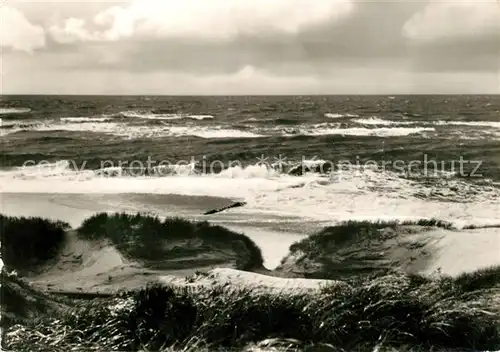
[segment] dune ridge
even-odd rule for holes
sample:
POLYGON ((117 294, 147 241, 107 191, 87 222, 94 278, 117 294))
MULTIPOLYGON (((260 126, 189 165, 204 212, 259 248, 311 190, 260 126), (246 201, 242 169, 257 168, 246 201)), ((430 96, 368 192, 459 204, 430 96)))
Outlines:
POLYGON ((246 236, 206 222, 192 222, 176 218, 160 219, 152 216, 102 213, 87 218, 78 229, 70 229, 66 223, 43 219, 1 217, 2 256, 6 266, 2 279, 2 299, 9 301, 2 308, 8 319, 2 320, 6 332, 3 344, 11 349, 37 351, 51 346, 56 350, 137 350, 144 348, 167 351, 190 350, 304 350, 315 347, 333 351, 348 350, 372 351, 376 348, 396 348, 400 351, 453 350, 463 349, 490 350, 500 347, 500 265, 492 256, 473 266, 475 257, 456 266, 456 255, 472 250, 494 253, 499 234, 498 228, 456 230, 451 224, 436 220, 424 220, 413 222, 348 222, 328 227, 290 247, 290 253, 276 270, 270 271, 263 266, 263 256, 258 247, 246 236), (28 245, 30 238, 53 239, 52 245, 40 248, 28 245), (28 302, 26 312, 15 311, 16 302, 28 302), (17 252, 24 245, 21 259, 4 254, 17 252), (89 293, 96 294, 91 301, 78 299, 89 293), (6 274, 13 269, 19 271, 23 278, 6 274), (14 240, 21 230, 24 241, 14 240), (160 315, 153 319, 148 310, 160 315))

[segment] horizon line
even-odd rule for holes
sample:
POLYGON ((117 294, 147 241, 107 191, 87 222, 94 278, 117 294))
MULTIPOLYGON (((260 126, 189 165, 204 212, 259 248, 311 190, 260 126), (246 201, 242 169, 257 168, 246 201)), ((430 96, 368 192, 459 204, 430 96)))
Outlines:
POLYGON ((362 94, 344 93, 338 93, 336 94, 330 93, 290 94, 138 94, 91 94, 87 93, 83 94, 59 93, 12 93, 4 94, 0 93, 0 97, 17 96, 103 96, 116 97, 120 96, 141 97, 147 96, 160 97, 265 97, 263 96, 272 97, 272 96, 279 97, 304 96, 493 96, 500 95, 500 91, 499 93, 366 93, 362 94))

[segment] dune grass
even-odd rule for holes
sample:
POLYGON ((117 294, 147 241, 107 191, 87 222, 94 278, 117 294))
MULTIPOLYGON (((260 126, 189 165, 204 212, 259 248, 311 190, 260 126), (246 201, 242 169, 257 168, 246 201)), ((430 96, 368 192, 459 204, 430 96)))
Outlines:
POLYGON ((35 265, 51 259, 57 252, 63 243, 65 238, 65 230, 70 228, 69 224, 64 222, 32 217, 11 217, 0 214, 0 228, 1 250, 2 259, 6 267, 21 271, 29 269, 35 265))
POLYGON ((190 248, 181 248, 165 250, 165 245, 168 241, 193 239, 202 241, 207 250, 218 248, 230 247, 236 254, 237 268, 243 270, 249 270, 262 267, 263 259, 260 248, 250 239, 245 235, 231 231, 221 226, 212 225, 207 222, 193 222, 179 218, 168 218, 162 221, 160 218, 141 214, 132 215, 124 213, 115 214, 99 213, 85 220, 77 231, 80 237, 89 240, 108 239, 123 253, 131 257, 146 260, 160 260, 173 255, 180 256, 190 248))
POLYGON ((454 228, 452 224, 438 219, 422 219, 415 221, 405 221, 401 222, 397 221, 346 221, 334 226, 325 227, 317 233, 301 241, 294 243, 290 248, 291 253, 299 251, 310 252, 314 252, 318 250, 327 251, 332 246, 336 247, 343 244, 354 242, 361 240, 377 239, 383 239, 384 235, 380 230, 389 229, 395 229, 401 226, 413 226, 436 227, 449 230, 454 228))
POLYGON ((409 226, 413 225, 420 226, 433 227, 442 228, 447 230, 451 230, 456 229, 454 225, 452 223, 438 219, 434 218, 430 218, 432 219, 422 219, 415 221, 404 221, 400 223, 400 225, 405 226, 409 226))
POLYGON ((75 308, 70 313, 33 322, 23 327, 11 326, 4 340, 4 347, 19 351, 41 351, 48 348, 57 351, 78 350, 166 351, 186 349, 196 343, 196 349, 223 350, 238 351, 264 340, 291 341, 297 350, 305 350, 305 345, 332 346, 344 351, 373 351, 376 346, 392 347, 402 351, 427 351, 441 348, 483 351, 500 349, 500 308, 493 300, 500 298, 500 266, 454 278, 426 278, 418 276, 392 275, 354 282, 347 286, 330 286, 317 293, 288 296, 219 286, 201 287, 195 290, 156 285, 125 293, 109 301, 94 301, 75 308))
POLYGON ((65 308, 69 308, 67 300, 59 297, 55 297, 32 288, 29 283, 24 280, 14 272, 10 273, 2 269, 1 276, 1 288, 0 292, 1 312, 1 327, 7 327, 16 324, 23 324, 48 314, 61 313, 65 308))
POLYGON ((463 226, 463 230, 468 230, 481 229, 496 228, 500 228, 500 224, 491 224, 487 225, 468 225, 464 227, 463 226))
POLYGON ((383 275, 392 272, 397 265, 389 261, 385 254, 388 248, 386 244, 390 240, 411 233, 416 233, 420 231, 416 226, 421 227, 422 232, 434 228, 440 228, 446 230, 455 230, 451 223, 436 219, 422 219, 414 221, 346 221, 333 226, 326 227, 315 234, 295 243, 290 246, 288 256, 282 259, 281 264, 278 270, 285 272, 301 273, 304 277, 320 279, 338 279, 343 280, 351 277, 362 276, 383 275))

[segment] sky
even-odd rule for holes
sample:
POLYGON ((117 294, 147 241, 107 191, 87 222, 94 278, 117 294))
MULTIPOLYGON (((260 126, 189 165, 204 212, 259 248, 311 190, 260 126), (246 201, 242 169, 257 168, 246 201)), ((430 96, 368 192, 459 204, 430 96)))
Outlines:
POLYGON ((3 0, 0 6, 1 94, 110 94, 209 95, 272 94, 500 94, 500 0, 361 1, 347 0, 175 0, 75 1, 3 0))

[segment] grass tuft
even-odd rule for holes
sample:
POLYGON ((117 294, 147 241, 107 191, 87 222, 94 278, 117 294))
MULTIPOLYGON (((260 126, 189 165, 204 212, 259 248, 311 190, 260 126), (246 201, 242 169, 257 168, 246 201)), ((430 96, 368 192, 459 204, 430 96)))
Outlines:
POLYGON ((65 239, 65 230, 69 229, 70 225, 64 222, 32 217, 11 217, 0 214, 0 227, 1 251, 2 260, 7 268, 14 269, 19 271, 28 270, 39 264, 51 259, 59 250, 65 239))
POLYGON ((42 351, 50 346, 51 350, 93 350, 160 351, 185 350, 196 343, 198 350, 242 350, 249 346, 261 345, 266 341, 297 346, 297 350, 303 350, 304 346, 332 346, 340 350, 372 351, 376 346, 401 350, 425 351, 439 349, 494 350, 500 348, 500 307, 494 304, 493 298, 498 298, 499 277, 490 273, 500 272, 500 267, 488 269, 491 280, 482 283, 483 291, 477 291, 477 286, 468 286, 463 283, 473 281, 484 273, 478 272, 455 278, 431 279, 417 276, 391 275, 360 281, 353 285, 328 287, 316 293, 281 295, 220 286, 202 287, 192 290, 169 286, 154 285, 122 294, 110 300, 90 302, 63 315, 34 322, 22 327, 10 326, 3 347, 21 351, 42 351))
MULTIPOLYGON (((124 213, 110 215, 106 213, 99 213, 85 220, 77 231, 80 237, 89 240, 108 239, 123 253, 131 257, 146 260, 163 260, 166 256, 171 257, 179 254, 173 249, 166 250, 165 245, 169 241, 182 240, 202 240, 205 247, 216 246, 220 247, 229 246, 236 254, 236 268, 243 270, 249 270, 263 267, 263 258, 260 248, 249 238, 242 234, 234 232, 220 226, 212 225, 207 222, 193 222, 179 218, 168 218, 163 221, 157 217, 140 214, 132 215, 124 213)), ((190 250, 187 248, 178 248, 177 250, 183 253, 190 250)))
POLYGON ((336 246, 359 241, 359 240, 372 239, 376 240, 384 238, 384 229, 396 229, 401 226, 414 226, 437 227, 447 229, 453 229, 453 224, 437 219, 423 219, 416 221, 406 221, 402 222, 396 221, 350 221, 342 222, 337 225, 324 228, 320 232, 292 245, 289 250, 293 253, 298 251, 313 252, 317 250, 328 251, 328 246, 336 246))
POLYGON ((392 240, 405 235, 423 232, 432 228, 442 228, 446 230, 454 229, 453 224, 437 219, 424 219, 416 221, 346 221, 334 226, 325 227, 319 232, 291 245, 289 255, 281 260, 280 271, 296 273, 309 278, 330 279, 344 279, 359 276, 368 278, 373 275, 377 276, 391 273, 401 266, 396 261, 392 262, 385 254, 390 248, 392 240), (420 226, 421 230, 415 227, 420 226))

